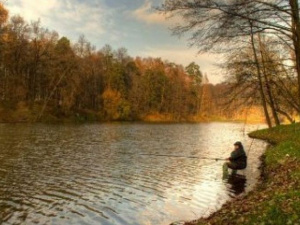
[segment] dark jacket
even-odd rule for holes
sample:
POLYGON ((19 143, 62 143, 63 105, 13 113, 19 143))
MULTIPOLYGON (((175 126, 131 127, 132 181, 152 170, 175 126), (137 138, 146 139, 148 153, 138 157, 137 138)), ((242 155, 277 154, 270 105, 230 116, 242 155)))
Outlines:
POLYGON ((242 145, 241 147, 240 145, 239 149, 236 150, 232 152, 230 157, 229 159, 233 167, 233 169, 245 169, 247 166, 247 158, 246 153, 242 145))

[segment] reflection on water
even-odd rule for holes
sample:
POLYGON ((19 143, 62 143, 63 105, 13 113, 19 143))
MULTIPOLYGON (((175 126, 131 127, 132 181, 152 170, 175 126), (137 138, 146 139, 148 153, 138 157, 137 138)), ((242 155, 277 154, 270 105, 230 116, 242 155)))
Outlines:
MULTIPOLYGON (((251 141, 243 132, 244 125, 229 123, 211 123, 209 124, 113 124, 91 125, 0 125, 0 224, 51 224, 55 225, 66 224, 129 225, 168 224, 174 221, 195 219, 206 215, 219 208, 223 203, 236 195, 249 191, 255 183, 259 175, 259 157, 265 148, 265 143, 258 141, 254 141, 249 158, 249 168, 243 172, 243 176, 231 177, 227 180, 222 180, 222 161, 186 158, 158 157, 154 155, 175 155, 220 158, 226 157, 230 154, 234 141, 241 140, 249 147, 251 141)), ((245 132, 255 130, 257 126, 248 125, 245 132)))
POLYGON ((245 192, 247 179, 246 180, 246 176, 237 174, 232 174, 231 176, 230 174, 226 182, 232 186, 229 187, 231 192, 236 196, 237 196, 245 192))

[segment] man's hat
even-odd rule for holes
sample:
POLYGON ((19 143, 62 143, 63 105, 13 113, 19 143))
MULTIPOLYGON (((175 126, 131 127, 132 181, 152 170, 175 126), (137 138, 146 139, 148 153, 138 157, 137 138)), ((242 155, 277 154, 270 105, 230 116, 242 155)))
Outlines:
POLYGON ((235 142, 234 145, 237 146, 242 146, 242 144, 239 140, 238 142, 235 142))

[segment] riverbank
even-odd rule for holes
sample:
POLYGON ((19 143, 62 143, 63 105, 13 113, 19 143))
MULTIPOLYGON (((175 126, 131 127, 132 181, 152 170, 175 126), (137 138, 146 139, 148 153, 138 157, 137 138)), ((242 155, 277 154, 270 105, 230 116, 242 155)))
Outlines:
POLYGON ((282 126, 268 130, 261 130, 249 134, 250 137, 267 141, 273 145, 266 152, 263 157, 262 176, 261 181, 255 189, 245 197, 238 198, 224 205, 222 209, 212 215, 208 218, 194 222, 186 223, 186 225, 218 224, 222 225, 247 224, 251 225, 256 224, 262 224, 266 225, 273 224, 279 225, 286 224, 292 224, 290 225, 300 224, 300 124, 294 124, 292 125, 282 126))
POLYGON ((212 115, 209 117, 201 115, 197 116, 191 115, 180 116, 172 114, 154 112, 143 115, 139 115, 133 116, 127 118, 123 118, 113 119, 98 112, 86 110, 71 112, 66 113, 59 110, 54 110, 46 109, 42 115, 40 114, 41 110, 41 106, 37 105, 30 107, 24 105, 20 104, 17 107, 9 109, 5 109, 0 107, 0 123, 33 123, 37 122, 44 123, 78 123, 101 122, 136 122, 159 123, 184 123, 219 122, 236 122, 252 124, 260 123, 264 123, 264 119, 256 119, 248 118, 246 122, 244 116, 236 116, 232 118, 228 118, 224 116, 218 116, 212 115))

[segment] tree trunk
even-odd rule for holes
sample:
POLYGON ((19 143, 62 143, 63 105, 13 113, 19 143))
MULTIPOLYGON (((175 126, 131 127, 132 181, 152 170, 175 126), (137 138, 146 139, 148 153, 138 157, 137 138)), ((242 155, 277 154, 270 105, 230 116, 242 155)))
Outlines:
POLYGON ((300 106, 300 24, 299 9, 299 5, 298 0, 289 0, 290 5, 291 9, 292 17, 292 27, 293 41, 295 52, 295 63, 298 81, 298 102, 300 106))
POLYGON ((160 111, 159 109, 160 113, 163 113, 163 108, 165 100, 165 95, 166 81, 164 77, 164 82, 162 91, 161 96, 160 107, 160 111))
POLYGON ((263 73, 265 81, 266 90, 269 98, 269 104, 271 108, 272 113, 276 126, 278 126, 280 125, 280 121, 278 117, 278 115, 275 108, 275 104, 272 91, 271 88, 267 73, 266 69, 266 65, 265 62, 263 46, 261 40, 261 36, 262 35, 258 34, 258 38, 259 42, 260 50, 261 57, 263 69, 263 73))
POLYGON ((294 120, 289 114, 282 110, 278 108, 277 109, 276 108, 277 112, 281 114, 287 118, 291 124, 295 121, 294 120))
POLYGON ((253 26, 252 21, 250 21, 251 31, 251 44, 254 56, 254 61, 256 66, 258 79, 259 83, 259 89, 261 97, 262 104, 266 120, 267 123, 270 129, 272 126, 272 125, 271 121, 267 107, 266 99, 265 96, 263 87, 263 83, 261 71, 259 62, 257 54, 257 50, 256 50, 254 37, 253 30, 253 26))

